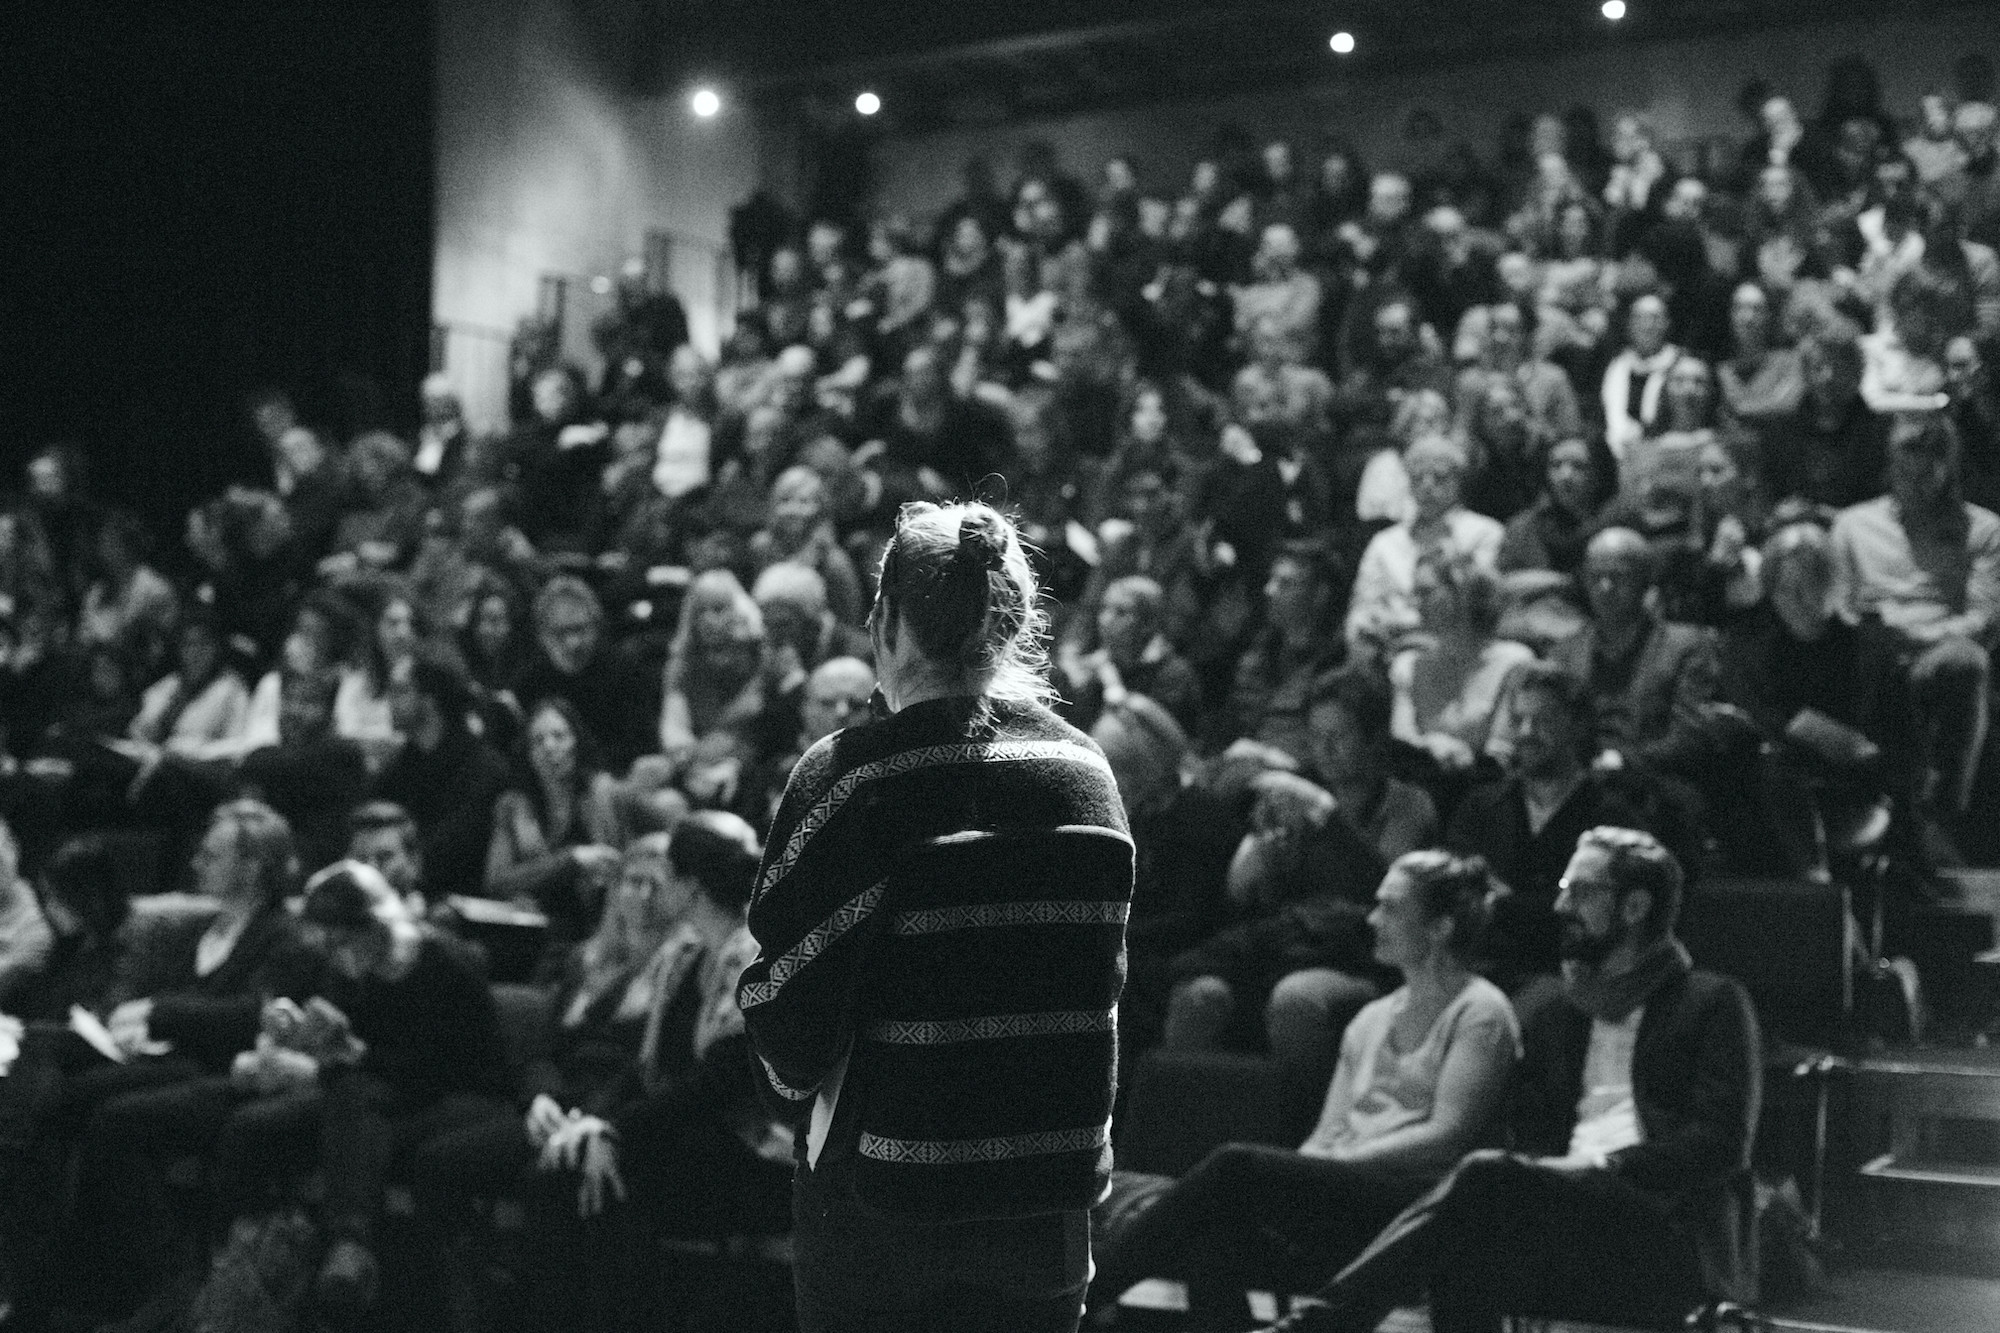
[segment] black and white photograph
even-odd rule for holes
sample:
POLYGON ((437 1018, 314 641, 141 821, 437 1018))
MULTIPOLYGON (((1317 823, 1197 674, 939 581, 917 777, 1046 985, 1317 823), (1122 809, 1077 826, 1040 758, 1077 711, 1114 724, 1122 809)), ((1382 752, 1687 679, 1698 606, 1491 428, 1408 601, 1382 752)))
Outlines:
POLYGON ((0 192, 0 1166, 0 1333, 1992 1333, 2000 1310, 2000 12, 1982 0, 22 0, 0 7, 0 192))

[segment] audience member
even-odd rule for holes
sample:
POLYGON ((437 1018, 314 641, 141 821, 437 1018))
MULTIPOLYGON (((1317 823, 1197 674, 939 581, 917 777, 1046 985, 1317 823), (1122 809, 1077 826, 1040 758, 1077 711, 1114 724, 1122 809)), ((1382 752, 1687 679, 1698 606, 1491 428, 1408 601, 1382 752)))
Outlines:
MULTIPOLYGON (((347 851, 419 911, 481 894, 548 917, 558 947, 604 926, 604 882, 634 834, 747 817, 764 832, 793 769, 827 735, 871 734, 874 646, 860 620, 876 556, 907 501, 995 491, 1002 483, 1047 597, 1062 709, 1098 734, 1133 824, 1138 884, 1120 1048, 1125 1063, 1227 1011, 1213 1041, 1270 1046, 1303 1103, 1319 1101, 1342 1019, 1390 979, 1361 920, 1384 867, 1446 816, 1449 846, 1480 853, 1513 888, 1477 961, 1517 988, 1561 951, 1555 901, 1570 841, 1597 824, 1650 829, 1693 873, 1848 875, 1861 842, 1921 898, 1930 871, 1991 854, 1967 818, 1982 772, 1993 628, 2000 607, 2000 263, 1991 72, 1974 60, 1918 101, 1887 105, 1866 62, 1846 61, 1805 119, 1765 80, 1745 88, 1743 145, 1660 141, 1637 114, 1511 117, 1493 163, 1411 117, 1405 173, 1242 131, 1206 144, 1185 184, 1154 193, 1138 163, 1115 157, 1086 189, 1043 146, 1024 151, 1011 178, 969 168, 966 197, 935 222, 869 212, 796 223, 765 201, 745 213, 740 310, 718 367, 686 344, 686 312, 629 263, 589 335, 605 357, 593 384, 563 360, 554 322, 524 320, 506 371, 509 423, 485 432, 457 354, 428 378, 414 446, 382 430, 410 414, 335 403, 308 425, 281 391, 249 401, 262 454, 185 516, 183 559, 147 554, 180 516, 107 508, 91 491, 84 449, 34 443, 18 496, 0 498, 0 798, 21 845, 7 921, 27 918, 20 882, 43 883, 50 955, 7 1002, 30 1012, 21 1056, 0 1090, 9 1226, 82 1257, 29 1284, 25 1309, 87 1321, 167 1270, 95 1286, 100 1224, 165 1237, 140 1169, 117 1198, 100 1157, 74 1200, 56 1182, 92 1117, 121 1092, 158 1092, 207 1147, 257 1097, 172 1087, 225 1073, 257 1031, 243 996, 281 983, 295 1000, 312 966, 280 922, 214 992, 230 1017, 207 1035, 155 1036, 120 1005, 208 985, 190 939, 151 904, 122 929, 83 878, 110 892, 103 838, 116 827, 118 896, 167 888, 211 811, 254 797, 310 862, 347 851), (136 1056, 111 1063, 60 1022, 69 1002, 113 1019, 136 1056), (171 976, 138 984, 171 938, 171 976)), ((623 1289, 574 1215, 577 1185, 636 1192, 642 1143, 569 1130, 527 1198, 553 1267, 623 1289)), ((228 815, 196 876, 218 892, 272 843, 228 815)), ((458 1210, 435 1237, 438 1253, 473 1259, 458 1210)), ((656 1198, 605 1215, 672 1227, 656 1198)))
POLYGON ((1499 572, 1544 571, 1574 577, 1582 568, 1586 542, 1594 532, 1599 515, 1618 489, 1617 464, 1607 448, 1596 438, 1572 438, 1555 441, 1544 453, 1542 489, 1533 503, 1508 521, 1495 562, 1499 572))
POLYGON ((1459 493, 1468 462, 1464 447, 1445 436, 1432 436, 1417 440, 1404 455, 1414 503, 1412 515, 1377 533, 1369 542, 1357 572, 1346 618, 1346 634, 1351 651, 1386 657, 1399 637, 1418 626, 1419 618, 1414 598, 1416 570, 1421 555, 1433 549, 1464 556, 1488 570, 1494 568, 1504 531, 1499 522, 1462 506, 1459 493))
POLYGON ((1673 933, 1682 898, 1682 871, 1672 854, 1646 833, 1598 827, 1580 838, 1557 903, 1566 960, 1563 996, 1530 1015, 1506 1113, 1514 1151, 1473 1152, 1387 1226, 1308 1303, 1277 1324, 1278 1330, 1371 1330, 1394 1306, 1429 1295, 1433 1324, 1444 1333, 1490 1329, 1504 1316, 1525 1310, 1607 1322, 1675 1322, 1710 1294, 1736 1295, 1745 1289, 1737 1192, 1748 1163, 1760 1092, 1759 1036, 1748 999, 1737 981, 1696 969, 1673 933))
POLYGON ((1841 511, 1832 530, 1835 596, 1844 616, 1862 627, 1863 639, 1881 659, 1877 669, 1899 686, 1907 721, 1888 733, 1906 738, 1902 751, 1910 796, 1932 820, 1965 812, 1988 728, 1990 656, 2000 619, 2000 518, 1962 499, 1960 443, 1948 418, 1934 415, 1901 420, 1890 435, 1890 493, 1841 511))
POLYGON ((546 911, 557 939, 579 939, 598 911, 606 881, 628 836, 613 780, 602 768, 595 740, 577 709, 560 698, 548 698, 531 708, 513 786, 501 795, 493 809, 492 830, 485 863, 485 894, 546 911))
MULTIPOLYGON (((1491 1141, 1521 1038, 1507 997, 1474 973, 1494 891, 1481 863, 1434 851, 1415 851, 1396 859, 1381 882, 1370 917, 1376 960, 1402 977, 1400 987, 1363 1007, 1348 1026, 1316 1126, 1296 1152, 1242 1142, 1222 1145, 1104 1241, 1092 1285, 1092 1305, 1109 1306, 1135 1281, 1146 1276, 1186 1277, 1192 1293, 1205 1294, 1228 1282, 1240 1317, 1241 1290, 1266 1281, 1280 1291, 1311 1282, 1361 1251, 1379 1230, 1473 1148, 1491 1141)), ((1115 1175, 1110 1207, 1136 1186, 1165 1184, 1115 1175)))
POLYGON ((1252 827, 1229 867, 1229 891, 1241 920, 1172 960, 1173 985, 1163 1038, 1166 1045, 1181 1049, 1250 1044, 1262 1035, 1295 1082, 1316 1087, 1337 1045, 1337 1034, 1359 1006, 1375 996, 1378 970, 1368 950, 1364 905, 1372 885, 1399 855, 1435 842, 1439 819, 1427 793, 1388 774, 1390 692, 1379 676, 1366 667, 1350 664, 1316 682, 1308 701, 1309 769, 1276 768, 1255 777, 1252 827))
POLYGON ((1493 716, 1510 673, 1535 657, 1528 647, 1495 636, 1500 610, 1498 576, 1468 555, 1434 550, 1419 557, 1414 585, 1423 641, 1396 654, 1388 672, 1396 693, 1392 729, 1396 739, 1423 750, 1446 773, 1469 770, 1485 751, 1493 716))
MULTIPOLYGON (((1594 768, 1616 772, 1631 766, 1697 783, 1711 751, 1705 709, 1715 698, 1718 669, 1713 633, 1700 627, 1668 623, 1648 603, 1656 581, 1655 554, 1642 536, 1626 528, 1607 528, 1589 541, 1583 575, 1591 613, 1590 625, 1562 654, 1565 664, 1587 683, 1592 699, 1596 740, 1594 768)), ((1505 713, 1494 731, 1502 753, 1511 741, 1510 719, 1505 713)))

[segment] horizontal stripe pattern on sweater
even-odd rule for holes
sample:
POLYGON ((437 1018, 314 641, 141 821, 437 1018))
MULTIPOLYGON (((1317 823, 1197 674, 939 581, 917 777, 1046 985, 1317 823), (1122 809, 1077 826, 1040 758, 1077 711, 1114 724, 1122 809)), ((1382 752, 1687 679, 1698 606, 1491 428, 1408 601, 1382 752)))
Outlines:
POLYGON ((1060 1153, 1100 1150, 1110 1141, 1110 1121, 1100 1126, 978 1139, 954 1140, 912 1140, 894 1139, 863 1133, 858 1147, 862 1155, 878 1161, 911 1165, 952 1165, 1002 1161, 1060 1153))
POLYGON ((1089 1207, 1109 1179, 1110 1148, 1103 1132, 1115 1093, 1117 1000, 1122 989, 1134 852, 1115 783, 1096 745, 1042 707, 996 704, 990 719, 974 719, 966 700, 935 700, 838 734, 814 748, 796 769, 774 822, 749 921, 763 951, 739 988, 746 1022, 773 1105, 801 1109, 845 1060, 838 1101, 813 1173, 884 1215, 935 1220, 1011 1217, 1089 1207))
POLYGON ((843 905, 793 947, 770 964, 767 979, 759 983, 742 985, 738 995, 739 1007, 748 1008, 767 1002, 777 994, 791 977, 815 958, 830 944, 867 919, 879 903, 886 887, 886 881, 881 881, 843 905))
POLYGON ((833 819, 863 785, 932 768, 1002 762, 1049 760, 1097 767, 1110 779, 1109 763, 1095 747, 1062 740, 1045 741, 1009 741, 940 745, 894 754, 843 773, 810 808, 787 839, 782 852, 770 858, 759 877, 757 893, 760 897, 792 870, 813 835, 833 819))
POLYGON ((888 928, 896 935, 920 935, 967 929, 1036 925, 1125 924, 1129 917, 1130 903, 1110 901, 1035 901, 1011 903, 983 904, 900 913, 893 917, 888 928))
POLYGON ((960 1020, 877 1021, 869 1025, 865 1034, 869 1040, 898 1045, 934 1046, 965 1042, 1086 1033, 1115 1032, 1116 1008, 1101 1011, 1085 1010, 1019 1014, 989 1015, 960 1020))

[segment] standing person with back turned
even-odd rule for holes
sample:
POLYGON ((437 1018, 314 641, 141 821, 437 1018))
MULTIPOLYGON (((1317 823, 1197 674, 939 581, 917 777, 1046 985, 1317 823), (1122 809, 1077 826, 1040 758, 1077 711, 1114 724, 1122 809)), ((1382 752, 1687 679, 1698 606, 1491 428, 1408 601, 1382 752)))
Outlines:
POLYGON ((801 1122, 794 1199, 797 1296, 801 1333, 1056 1333, 1076 1329, 1089 1276, 1088 1209, 1108 1185, 1116 1052, 1115 1011, 1124 978, 1123 934, 1133 884, 1133 851, 1119 794, 1100 748, 1050 713, 1037 587, 1011 522, 986 505, 905 505, 884 558, 870 624, 887 717, 828 736, 802 758, 782 798, 748 917, 761 949, 738 993, 767 1093, 801 1122))

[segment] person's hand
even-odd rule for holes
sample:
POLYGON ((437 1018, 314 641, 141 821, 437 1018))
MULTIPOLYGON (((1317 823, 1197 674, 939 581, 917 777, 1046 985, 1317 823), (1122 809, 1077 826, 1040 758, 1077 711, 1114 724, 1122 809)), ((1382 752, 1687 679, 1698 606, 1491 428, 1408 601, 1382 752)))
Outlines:
POLYGON ((360 561, 355 553, 342 551, 326 556, 317 563, 316 572, 323 578, 342 578, 358 572, 360 561))
POLYGON ((1252 818, 1253 825, 1262 832, 1299 836, 1314 832, 1323 827, 1337 809, 1335 798, 1323 789, 1296 774, 1269 771, 1259 776, 1251 785, 1257 801, 1252 818))
POLYGON ((569 855, 572 861, 584 875, 594 878, 608 876, 616 867, 620 859, 620 853, 615 849, 602 844, 588 844, 569 848, 569 855))
POLYGON ((733 801, 740 784, 742 763, 734 757, 712 763, 699 765, 688 773, 686 784, 688 794, 697 800, 717 806, 727 806, 733 801))
POLYGON ((1573 1153, 1558 1157, 1548 1157, 1536 1159, 1535 1165, 1567 1175, 1580 1175, 1586 1172, 1605 1169, 1605 1162, 1600 1156, 1573 1153))
POLYGON ((260 1033, 278 1046, 295 1046, 299 1039, 299 1034, 306 1022, 305 1012, 289 997, 279 996, 265 1003, 260 1014, 260 1033))
POLYGON ((578 1194, 578 1216, 585 1219, 600 1215, 610 1200, 624 1201, 627 1196, 626 1186, 618 1167, 616 1140, 608 1124, 593 1117, 581 1122, 589 1127, 583 1136, 578 1194))
POLYGON ((547 1094, 538 1094, 531 1103, 525 1118, 525 1129, 531 1143, 538 1149, 545 1148, 554 1135, 567 1123, 567 1114, 562 1106, 552 1097, 547 1094))
POLYGON ((763 672, 765 679, 781 691, 804 679, 807 673, 796 645, 788 642, 779 642, 775 644, 767 644, 763 657, 763 672))
POLYGON ((1615 773, 1625 770, 1626 764, 1623 754, 1616 750, 1604 750, 1593 759, 1592 768, 1595 772, 1602 774, 1615 773))
POLYGON ((1315 1157, 1329 1161, 1342 1162, 1354 1160, 1356 1155, 1354 1145, 1345 1138, 1328 1137, 1322 1138, 1316 1137, 1301 1148, 1301 1155, 1315 1157))
POLYGON ((1748 544, 1747 532, 1740 518, 1732 514, 1719 519, 1709 553, 1709 561, 1718 566, 1734 569, 1739 563, 1748 544))
POLYGON ((698 744, 692 735, 677 735, 668 739, 664 739, 659 750, 659 756, 667 765, 671 773, 677 776, 693 758, 698 744))
POLYGON ((610 1134, 611 1128, 603 1119, 572 1109, 564 1114, 563 1121, 551 1134, 543 1146, 540 1158, 541 1169, 576 1169, 581 1166, 587 1139, 594 1134, 610 1134))
POLYGON ((368 540, 358 544, 356 554, 360 562, 377 569, 386 568, 395 563, 400 552, 394 543, 378 540, 368 540))
POLYGON ((1231 460, 1243 466, 1253 466, 1261 461, 1262 454, 1251 435, 1242 425, 1233 422, 1224 426, 1219 436, 1219 446, 1222 453, 1231 460))
POLYGON ((150 1035, 150 1017, 154 1009, 154 1002, 150 997, 125 1001, 113 1010, 106 1023, 106 1027, 117 1047, 127 1055, 163 1053, 167 1048, 166 1043, 155 1041, 150 1035))
POLYGON ((362 1044, 352 1031, 349 1019, 341 1010, 323 997, 315 996, 305 1007, 295 1048, 311 1055, 323 1062, 352 1062, 362 1054, 362 1044))
POLYGON ((263 1092, 278 1093, 313 1087, 317 1083, 321 1064, 311 1055, 297 1051, 279 1048, 270 1052, 262 1062, 263 1092))
POLYGON ((1115 707, 1124 703, 1129 694, 1119 670, 1106 653, 1096 667, 1096 677, 1107 705, 1115 707))
POLYGON ((1423 738, 1422 745, 1446 772, 1461 772, 1470 768, 1476 760, 1476 755, 1470 746, 1461 738, 1444 733, 1428 733, 1423 738))
POLYGON ((256 1095, 268 1095, 310 1087, 317 1082, 321 1063, 310 1055, 278 1045, 268 1035, 259 1037, 256 1047, 240 1054, 231 1062, 230 1081, 236 1089, 256 1095))
POLYGON ((71 760, 50 756, 30 758, 22 767, 27 776, 37 781, 60 782, 71 780, 75 773, 75 765, 71 760))

